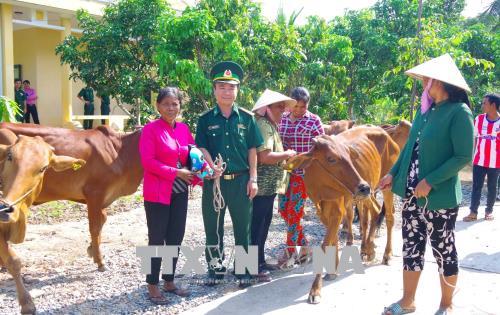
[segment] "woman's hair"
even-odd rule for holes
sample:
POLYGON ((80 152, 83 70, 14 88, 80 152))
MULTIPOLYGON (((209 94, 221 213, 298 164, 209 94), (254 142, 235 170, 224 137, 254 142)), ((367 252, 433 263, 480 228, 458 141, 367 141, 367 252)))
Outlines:
POLYGON ((295 87, 291 92, 290 98, 297 100, 295 101, 304 101, 306 104, 309 103, 310 99, 310 95, 308 90, 304 87, 295 87))
POLYGON ((25 84, 29 84, 30 86, 30 81, 28 80, 24 80, 23 83, 25 84))
POLYGON ((465 103, 470 109, 470 103, 469 98, 465 90, 462 89, 453 85, 451 85, 445 82, 442 82, 444 90, 447 92, 449 98, 448 99, 449 101, 454 102, 465 103))
POLYGON ((497 111, 499 110, 500 104, 500 95, 496 93, 491 93, 493 94, 488 94, 484 96, 484 98, 488 99, 489 103, 497 105, 496 106, 497 111))
POLYGON ((160 89, 156 101, 157 103, 161 103, 162 100, 167 97, 173 97, 178 99, 181 106, 186 102, 188 101, 188 98, 186 94, 182 91, 176 87, 167 87, 160 89))

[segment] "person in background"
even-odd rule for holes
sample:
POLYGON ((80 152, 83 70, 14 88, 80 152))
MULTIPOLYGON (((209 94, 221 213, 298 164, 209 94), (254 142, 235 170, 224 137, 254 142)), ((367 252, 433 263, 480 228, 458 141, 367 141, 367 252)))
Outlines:
MULTIPOLYGON (((94 92, 92 88, 88 85, 84 88, 82 88, 78 94, 78 98, 82 101, 84 102, 84 115, 94 115, 94 92)), ((92 119, 86 119, 83 123, 83 128, 86 129, 92 129, 93 121, 92 119)))
MULTIPOLYGON (((194 183, 194 173, 186 168, 190 145, 194 144, 194 140, 188 126, 176 120, 180 113, 184 98, 177 87, 168 87, 160 90, 157 98, 156 107, 162 117, 149 123, 143 128, 139 145, 139 149, 144 170, 144 181, 143 192, 148 232, 148 245, 171 245, 180 246, 184 236, 186 223, 188 200, 188 185, 194 183)), ((151 258, 151 273, 146 276, 148 287, 149 299, 156 304, 167 304, 168 302, 158 288, 161 262, 162 258, 151 258)), ((178 288, 174 283, 174 273, 176 268, 177 258, 173 258, 173 272, 169 274, 163 274, 164 283, 162 287, 163 291, 168 292, 184 297, 190 294, 189 290, 178 288)))
POLYGON ((475 119, 474 123, 474 127, 476 138, 476 145, 473 163, 473 184, 470 208, 470 214, 462 219, 466 222, 476 221, 477 219, 481 196, 481 192, 483 187, 485 176, 487 176, 487 203, 485 211, 485 220, 494 220, 493 208, 497 194, 497 186, 500 168, 500 116, 499 112, 500 102, 500 96, 497 94, 488 94, 483 98, 482 105, 483 114, 478 115, 475 119))
POLYGON ((17 103, 20 113, 16 114, 16 118, 17 122, 24 122, 24 115, 26 112, 26 103, 25 105, 26 98, 26 94, 22 88, 22 80, 16 78, 15 83, 15 102, 17 103))
POLYGON ((458 175, 459 171, 472 160, 473 140, 473 120, 467 93, 470 89, 450 55, 445 54, 406 71, 407 75, 423 80, 424 91, 421 100, 421 106, 412 125, 407 142, 389 173, 380 180, 379 189, 391 189, 396 194, 403 198, 402 221, 403 255, 403 298, 383 309, 383 315, 395 315, 411 313, 416 311, 415 296, 420 276, 424 267, 426 243, 429 237, 433 255, 437 261, 441 291, 441 301, 435 315, 444 315, 452 311, 453 294, 458 278, 458 258, 454 230, 462 195, 461 185, 458 175))
POLYGON ((24 80, 23 83, 25 92, 27 97, 26 102, 26 109, 24 117, 24 121, 27 123, 30 123, 30 114, 33 118, 33 120, 35 124, 40 124, 37 109, 36 102, 38 97, 35 89, 31 88, 30 85, 30 81, 28 80, 24 80))
POLYGON ((264 141, 262 145, 257 148, 257 155, 258 159, 257 174, 259 190, 253 201, 252 223, 251 236, 251 244, 258 246, 258 281, 263 282, 271 281, 269 269, 275 269, 274 267, 266 264, 264 252, 264 248, 272 218, 274 201, 277 193, 284 194, 288 183, 287 174, 283 169, 282 165, 284 161, 296 155, 294 150, 284 150, 282 142, 278 132, 278 125, 286 107, 293 107, 297 101, 279 93, 269 90, 265 90, 256 103, 252 110, 256 115, 256 122, 264 141))
MULTIPOLYGON (((292 107, 290 111, 284 113, 281 119, 279 127, 279 131, 285 150, 294 150, 298 154, 309 151, 312 146, 312 138, 325 133, 320 118, 308 110, 310 99, 310 95, 307 89, 303 87, 295 87, 291 93, 291 98, 296 100, 296 104, 292 107)), ((307 197, 303 176, 304 176, 304 170, 298 169, 292 172, 287 189, 285 194, 279 196, 279 212, 285 221, 288 227, 286 243, 288 247, 278 262, 281 265, 288 262, 291 257, 296 255, 294 246, 301 246, 300 253, 296 260, 300 263, 307 261, 312 252, 307 248, 308 243, 303 231, 301 220, 304 215, 304 208, 307 197)))
MULTIPOLYGON (((100 98, 101 102, 100 109, 101 115, 109 115, 110 113, 110 99, 109 95, 105 94, 99 94, 98 92, 97 96, 100 98)), ((103 125, 105 125, 105 121, 103 118, 101 121, 102 126, 103 125)))

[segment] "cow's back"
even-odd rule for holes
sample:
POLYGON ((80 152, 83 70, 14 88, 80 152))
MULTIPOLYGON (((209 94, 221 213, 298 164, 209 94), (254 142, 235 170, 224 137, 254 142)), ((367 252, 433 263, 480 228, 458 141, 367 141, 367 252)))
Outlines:
MULTIPOLYGON (((0 123, 0 129, 8 129, 17 135, 40 136, 49 144, 53 146, 57 155, 65 155, 85 160, 87 164, 76 172, 72 170, 57 172, 50 170, 45 175, 42 191, 34 204, 38 204, 54 200, 69 200, 86 203, 86 195, 104 193, 104 203, 112 202, 117 196, 123 195, 125 190, 129 193, 134 192, 134 187, 128 190, 120 186, 132 180, 128 173, 134 173, 134 177, 141 176, 142 172, 138 150, 138 136, 136 143, 132 143, 125 149, 120 135, 113 131, 108 127, 101 127, 83 131, 27 124, 0 123), (128 160, 132 161, 132 166, 128 165, 128 160), (136 168, 140 169, 139 173, 136 168)), ((137 186, 140 180, 135 179, 137 186)))

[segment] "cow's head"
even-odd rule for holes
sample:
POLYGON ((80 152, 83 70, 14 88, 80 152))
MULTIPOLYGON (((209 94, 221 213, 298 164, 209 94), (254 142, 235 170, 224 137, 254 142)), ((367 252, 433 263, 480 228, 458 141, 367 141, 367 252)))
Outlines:
POLYGON ((352 128, 354 126, 355 122, 354 120, 339 120, 335 121, 332 121, 327 125, 324 126, 325 133, 328 135, 337 135, 347 130, 352 128))
POLYGON ((54 149, 49 145, 39 136, 33 137, 19 136, 16 142, 11 145, 0 145, 0 177, 3 195, 0 199, 0 223, 4 222, 15 222, 19 219, 22 210, 23 216, 41 191, 44 173, 47 169, 51 168, 56 171, 63 171, 72 167, 76 169, 84 165, 86 161, 66 156, 59 156, 53 153, 54 149))
POLYGON ((402 150, 406 143, 407 142, 410 131, 412 124, 406 120, 402 120, 396 125, 383 125, 381 126, 390 136, 397 144, 400 149, 402 150))
POLYGON ((309 152, 300 154, 292 158, 286 163, 285 168, 289 170, 300 168, 307 169, 313 163, 317 163, 322 171, 322 174, 314 174, 314 176, 327 176, 329 182, 334 181, 336 187, 345 191, 344 193, 352 194, 354 198, 365 198, 369 196, 371 191, 370 187, 366 181, 361 177, 355 168, 352 161, 358 158, 360 153, 353 146, 349 146, 336 137, 326 135, 322 135, 313 139, 313 146, 309 152))

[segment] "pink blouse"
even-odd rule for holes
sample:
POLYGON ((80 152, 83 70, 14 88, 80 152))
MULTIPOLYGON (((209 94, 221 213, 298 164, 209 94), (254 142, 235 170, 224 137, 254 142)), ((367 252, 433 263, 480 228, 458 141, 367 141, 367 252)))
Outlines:
POLYGON ((159 119, 149 123, 143 128, 139 144, 139 149, 144 172, 143 196, 146 201, 162 203, 169 205, 171 197, 173 183, 176 177, 177 167, 176 167, 179 156, 182 165, 186 165, 188 157, 188 144, 194 144, 194 140, 187 124, 177 122, 173 129, 166 121, 159 119))

